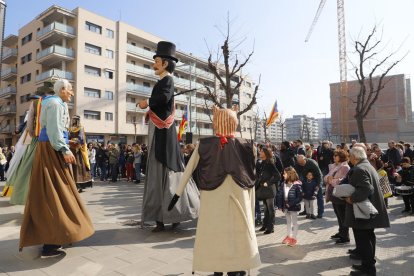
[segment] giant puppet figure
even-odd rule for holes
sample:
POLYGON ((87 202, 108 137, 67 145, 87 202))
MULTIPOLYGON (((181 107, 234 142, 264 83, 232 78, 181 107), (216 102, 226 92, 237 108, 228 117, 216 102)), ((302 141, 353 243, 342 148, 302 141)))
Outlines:
POLYGON ((216 137, 201 138, 187 165, 182 179, 174 197, 169 205, 169 209, 173 207, 181 196, 189 178, 194 177, 201 191, 200 203, 201 203, 194 247, 193 271, 201 271, 208 272, 215 271, 214 275, 223 275, 223 271, 230 275, 245 275, 247 270, 257 267, 261 264, 256 238, 253 213, 255 201, 254 187, 255 181, 255 147, 245 139, 234 137, 238 122, 236 112, 232 110, 214 108, 214 114, 213 125, 216 137))
POLYGON ((164 223, 171 223, 174 229, 180 222, 196 218, 198 216, 199 202, 199 193, 195 184, 192 179, 183 193, 184 200, 180 201, 171 212, 167 211, 168 204, 172 198, 184 171, 183 160, 177 139, 177 133, 175 125, 174 84, 172 74, 175 68, 175 64, 178 60, 175 56, 175 46, 172 42, 160 41, 157 46, 157 50, 154 59, 153 69, 159 78, 152 91, 151 97, 147 100, 143 100, 138 103, 140 108, 144 109, 149 107, 147 114, 149 116, 148 145, 148 156, 143 201, 141 222, 150 221, 156 221, 156 227, 151 231, 158 232, 165 230, 164 223))

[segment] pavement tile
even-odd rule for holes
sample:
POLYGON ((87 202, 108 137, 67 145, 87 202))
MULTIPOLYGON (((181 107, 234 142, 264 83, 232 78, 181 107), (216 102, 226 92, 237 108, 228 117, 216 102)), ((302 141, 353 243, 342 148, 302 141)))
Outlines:
POLYGON ((159 261, 148 258, 147 258, 140 261, 125 267, 121 269, 116 269, 116 272, 118 272, 124 275, 143 275, 146 273, 152 272, 156 269, 158 269, 164 266, 166 266, 166 264, 159 261))

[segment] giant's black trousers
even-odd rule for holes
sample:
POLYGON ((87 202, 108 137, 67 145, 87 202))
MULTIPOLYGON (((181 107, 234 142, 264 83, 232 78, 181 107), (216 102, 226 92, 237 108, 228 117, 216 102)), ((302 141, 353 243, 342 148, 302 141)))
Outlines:
POLYGON ((376 275, 376 271, 375 264, 376 262, 375 257, 376 241, 376 237, 373 229, 357 229, 353 228, 355 239, 357 245, 357 249, 360 256, 362 258, 361 263, 363 267, 363 271, 370 275, 376 275))

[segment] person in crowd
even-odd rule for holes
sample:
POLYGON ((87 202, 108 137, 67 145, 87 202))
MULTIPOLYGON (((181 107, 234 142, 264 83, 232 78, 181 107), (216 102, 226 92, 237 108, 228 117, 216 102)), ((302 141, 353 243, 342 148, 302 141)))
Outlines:
POLYGON ((284 182, 281 183, 277 194, 277 207, 285 213, 287 224, 287 234, 282 243, 291 246, 295 246, 297 243, 298 223, 297 222, 298 211, 300 211, 302 198, 302 184, 297 173, 294 168, 290 167, 284 169, 284 182))
MULTIPOLYGON (((319 183, 319 187, 317 197, 317 203, 318 209, 317 214, 318 212, 317 218, 322 218, 324 213, 324 202, 322 190, 322 186, 323 182, 322 173, 318 166, 318 164, 314 160, 306 158, 304 155, 298 155, 296 159, 297 164, 295 165, 295 169, 299 176, 301 181, 304 182, 306 178, 307 172, 311 171, 317 183, 319 183)), ((302 212, 298 214, 300 215, 306 215, 305 211, 302 212)))
POLYGON ((5 148, 0 148, 0 181, 5 181, 5 165, 7 164, 7 160, 5 154, 3 153, 4 149, 5 148))
POLYGON ((142 144, 141 147, 141 153, 142 151, 141 160, 141 172, 144 174, 148 173, 147 172, 146 167, 147 169, 148 152, 148 148, 146 144, 142 144))
POLYGON ((257 178, 255 186, 256 190, 261 186, 270 187, 273 191, 273 196, 263 200, 264 212, 264 216, 263 225, 259 231, 264 231, 264 234, 269 234, 274 232, 275 212, 274 198, 275 198, 277 189, 281 178, 280 174, 275 165, 272 156, 272 152, 268 148, 264 147, 259 152, 260 159, 263 161, 260 164, 261 168, 259 169, 259 173, 257 173, 257 178))
POLYGON ((299 139, 295 141, 294 142, 295 147, 294 149, 295 155, 299 155, 300 154, 306 156, 306 153, 305 148, 303 144, 303 141, 299 139))
POLYGON ((306 218, 309 219, 316 219, 315 213, 314 211, 315 207, 315 203, 318 191, 320 185, 316 181, 314 178, 313 173, 309 171, 306 176, 306 181, 302 183, 303 198, 304 202, 304 207, 306 214, 306 218))
POLYGON ((312 158, 313 153, 313 149, 311 147, 309 143, 305 143, 304 145, 305 151, 306 154, 304 155, 308 158, 312 158))
POLYGON ((400 158, 402 158, 404 154, 404 148, 403 144, 399 143, 396 143, 395 147, 396 147, 400 155, 400 158))
POLYGON ((116 145, 112 143, 111 142, 108 146, 108 160, 111 172, 111 182, 117 182, 119 173, 119 160, 120 152, 116 145))
MULTIPOLYGON (((184 174, 168 209, 172 209, 178 199, 183 200, 182 194, 191 176, 195 173, 198 185, 201 191, 200 212, 194 246, 193 271, 216 271, 214 275, 223 275, 223 271, 227 271, 227 275, 241 276, 246 275, 246 271, 261 265, 253 221, 254 192, 255 176, 254 172, 255 158, 255 150, 253 144, 245 139, 235 137, 238 121, 235 111, 228 109, 221 109, 213 107, 213 125, 215 136, 200 139, 186 168, 184 174)), ((270 152, 265 148, 269 157, 270 152)), ((272 199, 268 204, 272 204, 272 199)))
POLYGON ((329 164, 332 164, 333 162, 333 151, 330 146, 330 142, 328 141, 323 141, 322 144, 322 146, 319 152, 318 153, 318 164, 323 176, 327 174, 329 171, 329 164))
POLYGON ((329 165, 329 170, 328 174, 324 178, 324 183, 326 187, 326 202, 331 201, 337 220, 339 228, 337 233, 331 236, 331 239, 335 239, 337 244, 344 244, 350 242, 349 233, 349 227, 344 226, 345 216, 345 201, 339 198, 335 197, 332 193, 334 188, 341 183, 341 182, 347 175, 350 169, 348 162, 348 153, 344 150, 338 150, 334 152, 334 163, 329 165))
POLYGON ((96 150, 93 144, 94 143, 88 143, 88 147, 87 149, 89 162, 91 167, 91 170, 92 182, 96 176, 96 150))
POLYGON ((137 144, 136 144, 133 149, 134 162, 135 176, 135 183, 138 184, 141 182, 141 171, 142 155, 141 146, 137 144))
MULTIPOLYGON (((394 176, 396 178, 396 182, 403 186, 406 186, 411 188, 412 192, 414 192, 414 167, 411 163, 411 162, 410 158, 406 157, 404 157, 401 162, 401 165, 402 169, 395 173, 394 176)), ((404 203, 405 208, 404 208, 402 212, 405 213, 411 213, 411 215, 414 215, 414 194, 412 193, 410 194, 404 195, 402 196, 404 203)))
POLYGON ((133 182, 135 177, 134 165, 135 161, 134 153, 132 149, 131 145, 127 145, 126 148, 125 154, 126 164, 125 163, 126 169, 126 175, 127 181, 129 181, 133 182))
POLYGON ((5 171, 7 172, 9 168, 10 162, 12 159, 15 153, 15 148, 14 146, 10 146, 10 147, 6 153, 5 154, 7 162, 5 166, 5 171))
POLYGON ((199 194, 196 186, 191 178, 183 197, 189 199, 176 205, 173 212, 167 212, 166 208, 180 179, 184 170, 184 160, 179 147, 174 119, 175 106, 174 101, 174 80, 172 75, 178 60, 175 56, 175 44, 165 41, 160 41, 157 45, 157 50, 154 56, 154 61, 153 68, 159 80, 153 88, 151 95, 149 99, 141 100, 138 104, 141 109, 145 109, 149 107, 147 114, 149 118, 148 136, 149 144, 147 166, 146 168, 141 223, 148 221, 156 221, 156 227, 151 231, 158 232, 165 230, 165 223, 172 223, 172 228, 175 229, 181 221, 193 219, 198 216, 198 209, 191 207, 199 205, 199 194))
POLYGON ((395 141, 391 140, 388 143, 388 147, 389 147, 386 152, 384 157, 385 161, 384 167, 387 168, 387 167, 394 168, 395 168, 400 164, 401 160, 401 155, 399 151, 396 147, 396 145, 395 141))
POLYGON ((290 145, 291 144, 287 141, 285 141, 280 144, 280 158, 282 162, 284 168, 286 168, 290 166, 293 167, 295 166, 295 157, 294 159, 295 154, 291 148, 290 145))
POLYGON ((80 116, 74 115, 72 118, 72 124, 69 130, 69 147, 76 159, 76 164, 72 166, 74 179, 79 193, 83 192, 86 187, 92 187, 91 169, 88 156, 88 152, 86 144, 86 138, 84 128, 81 124, 80 120, 80 116))
MULTIPOLYGON (((262 219, 262 215, 260 202, 256 197, 255 199, 255 226, 258 226, 263 225, 262 219)), ((256 175, 260 175, 261 174, 262 164, 263 160, 260 157, 259 152, 261 151, 262 147, 262 145, 258 144, 256 148, 257 149, 256 156, 259 156, 259 158, 257 158, 255 165, 255 169, 256 175)))
POLYGON ((405 148, 404 152, 403 157, 407 157, 410 158, 411 162, 413 162, 414 160, 414 152, 411 148, 411 144, 409 143, 404 143, 404 148, 405 148))
POLYGON ((393 195, 387 173, 384 169, 384 165, 383 161, 376 157, 374 167, 377 171, 379 177, 380 183, 380 185, 384 198, 385 205, 388 210, 389 207, 388 202, 388 198, 392 196, 394 196, 393 195))
MULTIPOLYGON (((126 163, 127 155, 126 157, 127 151, 127 146, 124 144, 120 144, 117 148, 117 149, 119 153, 118 160, 117 164, 118 162, 117 174, 121 175, 120 176, 120 179, 126 177, 126 163)), ((110 167, 111 172, 112 171, 112 167, 110 167)))
POLYGON ((356 246, 359 251, 355 253, 361 258, 361 265, 354 264, 352 267, 356 271, 351 271, 350 275, 376 275, 375 258, 376 237, 374 230, 377 228, 385 228, 390 227, 390 224, 382 193, 380 189, 380 185, 378 175, 374 167, 368 162, 366 153, 363 148, 354 146, 350 152, 350 162, 354 165, 349 175, 349 183, 355 188, 355 192, 349 197, 345 199, 347 203, 345 215, 345 225, 353 228, 356 246), (368 199, 378 211, 378 215, 370 219, 355 219, 353 208, 353 203, 361 202, 368 199))
POLYGON ((187 164, 190 159, 193 152, 195 148, 194 144, 187 144, 185 145, 185 149, 184 162, 186 166, 187 164))
POLYGON ((98 143, 98 148, 96 152, 96 161, 100 171, 100 181, 107 181, 108 163, 108 159, 109 153, 104 144, 98 143))
POLYGON ((41 255, 43 258, 60 256, 66 253, 60 249, 63 244, 70 244, 87 238, 95 232, 92 223, 76 187, 71 171, 70 164, 75 164, 76 160, 68 145, 68 135, 69 113, 67 105, 73 95, 71 83, 64 79, 58 79, 54 85, 55 96, 45 97, 42 101, 42 111, 40 115, 40 133, 37 144, 33 165, 28 196, 21 226, 19 249, 29 246, 44 244, 41 255))

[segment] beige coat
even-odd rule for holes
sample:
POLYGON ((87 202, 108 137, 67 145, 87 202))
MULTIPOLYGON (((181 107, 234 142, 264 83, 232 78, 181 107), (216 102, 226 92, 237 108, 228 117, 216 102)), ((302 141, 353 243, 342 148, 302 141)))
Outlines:
MULTIPOLYGON (((223 272, 247 270, 260 266, 261 262, 256 239, 254 224, 254 189, 243 189, 235 183, 231 176, 228 174, 221 186, 214 190, 210 191, 201 191, 200 200, 201 204, 200 208, 194 248, 193 267, 193 271, 216 272, 223 272)), ((176 192, 177 195, 181 195, 199 161, 198 144, 187 166, 183 176, 176 192)))

